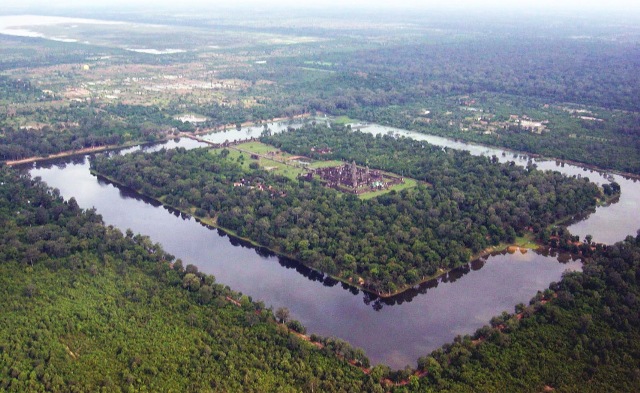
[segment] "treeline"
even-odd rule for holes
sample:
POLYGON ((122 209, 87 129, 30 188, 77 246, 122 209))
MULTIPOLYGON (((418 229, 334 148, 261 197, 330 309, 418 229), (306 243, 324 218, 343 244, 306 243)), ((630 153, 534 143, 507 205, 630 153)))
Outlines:
POLYGON ((515 95, 545 100, 550 103, 571 102, 608 108, 635 111, 640 110, 636 97, 640 95, 637 73, 639 50, 633 42, 582 41, 563 37, 529 37, 487 34, 489 36, 462 39, 451 42, 440 38, 425 42, 386 46, 380 49, 372 49, 361 43, 347 51, 321 51, 298 57, 282 56, 259 68, 228 68, 222 76, 253 81, 264 79, 277 81, 287 94, 270 94, 270 100, 308 106, 313 109, 334 114, 350 109, 382 107, 420 102, 435 96, 443 97, 486 92, 515 95))
POLYGON ((194 265, 184 265, 146 237, 105 226, 94 210, 82 211, 73 198, 66 202, 38 180, 1 168, 0 176, 0 312, 0 392, 47 391, 57 392, 80 391, 112 392, 131 391, 241 391, 272 392, 317 391, 375 391, 377 383, 327 349, 322 351, 289 333, 285 327, 276 324, 271 310, 215 281, 215 277, 201 273, 194 265))
POLYGON ((153 106, 127 105, 122 104, 97 106, 81 103, 73 103, 68 107, 45 110, 38 108, 23 108, 15 115, 24 116, 47 125, 37 129, 19 129, 11 125, 11 118, 5 114, 0 116, 3 126, 0 132, 0 160, 13 160, 35 156, 41 156, 85 148, 109 145, 121 145, 131 141, 152 142, 167 137, 173 130, 186 131, 192 130, 193 126, 173 119, 168 114, 153 106))
POLYGON ((440 269, 450 269, 469 262, 471 255, 499 242, 513 242, 516 237, 530 231, 537 232, 559 219, 579 213, 593 207, 600 193, 596 186, 585 179, 569 179, 557 173, 548 173, 501 164, 460 152, 443 152, 438 148, 419 142, 314 127, 264 139, 296 154, 310 155, 312 146, 331 146, 334 150, 329 158, 347 159, 428 182, 410 190, 394 192, 366 201, 326 188, 319 182, 295 181, 257 169, 245 171, 237 162, 227 159, 226 150, 211 153, 205 150, 185 151, 181 149, 150 154, 132 154, 120 157, 98 157, 91 163, 94 170, 146 195, 159 199, 167 204, 209 220, 241 236, 299 260, 308 266, 382 294, 395 292, 437 274, 440 269))
POLYGON ((569 392, 630 392, 640 390, 640 320, 638 310, 640 303, 640 232, 636 238, 629 236, 624 242, 595 251, 594 256, 584 261, 583 272, 566 273, 561 282, 551 284, 550 288, 534 297, 528 305, 519 304, 514 315, 506 314, 493 318, 490 325, 480 329, 472 336, 457 337, 454 342, 418 360, 419 369, 427 373, 425 378, 412 380, 412 391, 507 391, 538 392, 546 390, 569 392))
POLYGON ((216 283, 214 277, 200 273, 191 265, 185 267, 146 237, 104 226, 95 211, 81 211, 73 199, 63 203, 56 190, 50 190, 38 181, 4 169, 0 173, 0 316, 0 389, 9 392, 38 391, 262 391, 386 391, 379 384, 397 392, 422 391, 510 391, 539 392, 546 388, 569 392, 634 391, 640 390, 640 322, 638 318, 640 255, 640 235, 598 252, 584 263, 583 272, 566 273, 561 281, 535 296, 528 305, 519 304, 514 315, 502 314, 471 336, 460 337, 418 361, 418 368, 393 371, 381 364, 373 368, 368 375, 334 357, 333 351, 356 360, 360 355, 339 339, 311 338, 324 344, 326 352, 318 351, 276 326, 262 304, 216 283), (54 251, 51 247, 57 243, 70 244, 68 249, 54 251), (210 299, 205 293, 204 286, 213 289, 210 299))
POLYGON ((431 98, 419 105, 400 107, 391 106, 383 108, 356 108, 345 112, 350 117, 404 129, 489 145, 507 148, 512 150, 579 162, 605 169, 612 169, 636 174, 640 173, 640 114, 636 113, 595 109, 595 114, 588 112, 587 116, 593 116, 601 120, 584 120, 555 107, 544 107, 544 102, 531 98, 489 94, 477 94, 466 100, 477 101, 473 104, 485 112, 475 112, 475 116, 486 120, 492 117, 488 125, 507 120, 510 114, 525 114, 538 120, 549 120, 548 131, 541 134, 533 133, 515 123, 505 128, 501 125, 494 131, 488 134, 483 133, 483 129, 470 131, 467 125, 464 131, 462 125, 474 116, 468 111, 461 109, 453 98, 431 98), (428 116, 428 125, 420 121, 417 114, 427 106, 432 111, 428 116))
MULTIPOLYGON (((43 91, 33 86, 30 80, 16 79, 10 78, 0 74, 0 103, 8 105, 33 101, 43 101, 52 99, 52 95, 44 93, 43 91)), ((6 108, 5 112, 9 110, 6 108)))
POLYGON ((64 64, 81 64, 86 62, 87 58, 92 56, 101 55, 114 51, 101 47, 94 47, 79 43, 66 43, 40 38, 3 35, 0 39, 0 70, 9 70, 19 68, 30 68, 41 67, 64 64))
MULTIPOLYGON (((432 199, 439 202, 447 200, 452 203, 445 211, 452 209, 474 213, 473 221, 483 223, 492 235, 502 226, 503 231, 512 233, 506 241, 513 241, 513 234, 522 235, 527 228, 537 233, 559 218, 571 216, 591 207, 595 198, 601 195, 595 184, 589 182, 587 178, 571 179, 556 172, 544 172, 536 170, 534 164, 523 168, 513 163, 499 164, 496 157, 473 157, 469 152, 441 148, 407 138, 399 138, 389 135, 373 135, 359 131, 351 132, 349 127, 335 125, 331 128, 309 125, 295 131, 262 137, 264 141, 294 154, 299 154, 318 159, 336 159, 349 162, 353 160, 360 165, 365 165, 414 178, 428 183, 432 199)), ((487 245, 480 244, 475 247, 469 245, 475 252, 487 245)), ((442 211, 431 212, 440 215, 442 211)))
POLYGON ((25 130, 9 127, 3 129, 0 134, 0 160, 16 160, 29 157, 38 156, 46 156, 66 151, 100 146, 117 145, 124 143, 124 139, 122 135, 114 134, 103 136, 92 135, 88 132, 81 132, 77 134, 69 131, 57 133, 49 127, 45 127, 42 129, 31 129, 25 130))
POLYGON ((301 108, 293 110, 289 108, 272 103, 267 98, 258 104, 247 108, 242 106, 223 105, 215 102, 204 104, 198 104, 182 103, 179 101, 170 102, 169 108, 182 108, 182 110, 188 112, 190 111, 204 115, 208 118, 205 122, 197 124, 199 127, 206 128, 220 127, 232 124, 241 124, 247 122, 256 122, 267 121, 276 118, 288 116, 293 116, 305 113, 301 108))
POLYGON ((581 133, 576 136, 562 135, 557 135, 551 132, 541 136, 518 130, 512 130, 495 135, 474 135, 466 134, 462 136, 460 132, 442 133, 443 136, 455 137, 486 144, 504 147, 518 151, 542 155, 548 157, 574 161, 595 166, 599 168, 616 170, 640 175, 640 129, 637 125, 632 128, 618 127, 618 134, 604 141, 581 133))

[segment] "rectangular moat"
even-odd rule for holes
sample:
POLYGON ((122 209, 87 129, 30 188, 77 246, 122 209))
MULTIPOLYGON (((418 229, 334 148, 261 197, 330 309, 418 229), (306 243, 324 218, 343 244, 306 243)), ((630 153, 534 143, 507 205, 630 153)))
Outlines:
MULTIPOLYGON (((128 229, 151 236, 152 241, 160 242, 165 250, 190 263, 197 265, 202 272, 215 275, 218 281, 276 308, 285 307, 291 309, 292 317, 303 323, 311 333, 345 339, 354 346, 363 348, 374 364, 383 363, 395 368, 401 368, 453 339, 457 334, 470 334, 504 311, 512 311, 516 304, 529 301, 536 291, 545 289, 550 282, 559 280, 565 270, 580 270, 580 262, 531 252, 491 256, 464 269, 465 275, 452 274, 391 300, 372 299, 359 291, 351 292, 338 283, 305 276, 279 259, 237 242, 225 235, 202 226, 192 219, 182 217, 147 202, 90 174, 86 157, 74 157, 28 168, 32 176, 39 176, 66 198, 74 197, 82 208, 94 207, 107 223, 123 231, 128 229)), ((571 231, 581 235, 589 233, 601 241, 622 239, 637 229, 640 182, 613 175, 623 188, 619 203, 599 208, 585 220, 573 226, 571 231)), ((495 155, 501 161, 513 161, 518 165, 528 165, 528 156, 502 155, 502 150, 464 143, 393 128, 396 133, 450 148, 465 149, 476 155, 495 155)), ((541 169, 557 170, 568 175, 587 175, 599 182, 609 182, 605 175, 568 164, 562 166, 552 161, 535 161, 541 169)), ((144 148, 147 152, 178 147, 193 148, 202 145, 184 138, 144 148)), ((246 138, 246 131, 213 134, 222 141, 246 138)), ((389 128, 373 125, 364 129, 372 133, 387 133, 389 128)), ((246 166, 255 160, 247 159, 246 166)))

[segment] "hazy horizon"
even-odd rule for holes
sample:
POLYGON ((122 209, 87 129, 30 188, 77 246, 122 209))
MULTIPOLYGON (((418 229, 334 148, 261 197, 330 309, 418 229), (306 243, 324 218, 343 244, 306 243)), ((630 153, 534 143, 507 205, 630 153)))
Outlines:
POLYGON ((382 0, 319 0, 312 3, 289 0, 223 0, 212 3, 205 0, 188 0, 178 3, 168 0, 123 0, 101 1, 62 0, 55 3, 39 0, 5 0, 1 13, 6 14, 16 12, 37 10, 47 12, 68 10, 78 12, 83 12, 99 9, 107 9, 114 12, 121 11, 148 9, 155 11, 169 10, 173 11, 194 9, 203 10, 242 8, 250 7, 259 10, 277 9, 308 10, 385 10, 400 11, 407 10, 480 11, 535 12, 561 12, 578 14, 605 13, 621 14, 626 16, 640 14, 640 2, 633 2, 622 0, 613 0, 606 2, 591 0, 582 1, 574 0, 559 1, 547 0, 526 0, 517 2, 500 0, 483 0, 479 1, 463 0, 452 0, 445 4, 435 1, 404 0, 397 2, 390 2, 382 0))

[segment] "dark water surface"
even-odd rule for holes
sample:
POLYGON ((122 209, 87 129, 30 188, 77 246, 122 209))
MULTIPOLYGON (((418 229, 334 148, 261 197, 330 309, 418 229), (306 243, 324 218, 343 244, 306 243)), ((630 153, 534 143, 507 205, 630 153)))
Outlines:
MULTIPOLYGON (((514 306, 521 302, 527 303, 537 290, 545 290, 552 281, 558 281, 565 270, 580 270, 580 261, 559 262, 557 256, 546 256, 533 252, 495 255, 473 263, 440 279, 423 285, 393 299, 380 300, 331 280, 298 264, 230 238, 220 231, 203 226, 191 218, 183 216, 91 175, 87 156, 34 166, 30 171, 33 177, 39 176, 52 187, 58 188, 64 198, 75 197, 82 208, 94 207, 108 225, 150 236, 153 241, 161 243, 166 251, 210 274, 214 274, 219 282, 274 307, 289 307, 293 317, 307 326, 309 333, 339 337, 366 351, 373 363, 385 363, 394 368, 415 365, 417 358, 427 354, 460 334, 470 334, 503 311, 513 312, 514 306)), ((587 233, 593 234, 594 240, 613 242, 635 233, 638 225, 640 184, 616 176, 623 189, 619 204, 599 209, 585 220, 572 226, 571 231, 582 236, 587 233)), ((553 162, 536 162, 538 166, 578 173, 595 181, 605 177, 568 165, 562 168, 553 162)), ((496 154, 504 160, 515 160, 526 163, 527 158, 514 158, 512 152, 502 157, 502 150, 463 144, 450 148, 470 147, 477 150, 474 154, 496 154)), ((179 146, 193 148, 201 145, 197 142, 184 139, 159 146, 146 147, 148 151, 179 146)), ((226 132, 225 139, 231 140, 235 134, 248 135, 252 130, 226 132)))

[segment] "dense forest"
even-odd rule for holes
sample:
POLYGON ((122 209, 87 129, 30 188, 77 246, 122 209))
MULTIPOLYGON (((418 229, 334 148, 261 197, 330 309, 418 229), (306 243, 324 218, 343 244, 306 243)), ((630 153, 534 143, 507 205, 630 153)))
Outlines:
POLYGON ((640 321, 638 311, 640 299, 640 232, 637 237, 628 236, 625 241, 609 247, 584 261, 583 272, 566 273, 560 283, 552 283, 549 289, 532 299, 529 305, 519 304, 514 315, 503 314, 492 319, 491 324, 479 330, 472 336, 459 337, 452 343, 419 360, 420 369, 429 372, 425 379, 412 381, 416 391, 471 392, 477 391, 492 392, 516 391, 535 392, 552 389, 565 392, 601 392, 610 391, 631 392, 640 390, 640 321))
MULTIPOLYGON (((432 41, 391 46, 380 49, 367 48, 345 52, 324 52, 302 57, 287 57, 275 59, 274 64, 260 68, 240 68, 228 70, 226 75, 251 80, 267 79, 277 81, 282 88, 280 94, 275 94, 270 87, 252 88, 252 95, 269 97, 260 101, 260 105, 246 110, 257 114, 275 108, 285 115, 320 112, 336 115, 348 115, 352 118, 514 149, 638 174, 640 170, 640 129, 638 125, 640 86, 637 70, 640 65, 637 45, 631 42, 603 43, 556 37, 524 36, 517 36, 460 38, 450 41, 437 38, 432 41), (469 102, 482 95, 510 96, 511 101, 527 102, 528 109, 511 112, 521 116, 547 106, 571 104, 608 114, 606 121, 588 120, 569 122, 568 127, 552 120, 549 134, 538 135, 519 128, 490 134, 463 132, 455 116, 460 106, 458 99, 466 96, 469 102), (426 108, 433 112, 426 119, 416 115, 426 108)), ((489 100, 476 109, 491 108, 500 111, 508 107, 498 98, 489 100)), ((486 113, 467 112, 467 116, 485 117, 486 113)), ((558 119, 565 123, 573 117, 566 113, 558 119)))
POLYGON ((212 222, 240 236, 299 260, 311 267, 380 294, 394 293, 445 270, 467 263, 472 255, 501 242, 513 242, 516 237, 531 232, 538 233, 557 220, 581 213, 593 207, 601 192, 587 179, 571 179, 559 174, 497 163, 495 159, 472 156, 465 152, 446 152, 422 142, 385 136, 379 137, 344 130, 310 126, 303 129, 264 139, 296 154, 311 155, 311 147, 320 145, 334 149, 329 158, 343 159, 409 176, 425 182, 413 189, 390 193, 368 201, 324 187, 319 181, 293 180, 266 172, 255 165, 255 169, 245 170, 238 162, 228 159, 226 150, 210 151, 203 149, 191 151, 180 149, 156 153, 97 158, 91 163, 94 170, 128 187, 212 222))
MULTIPOLYGON (((74 199, 64 200, 39 179, 0 166, 0 392, 239 392, 640 392, 640 232, 614 245, 593 244, 589 235, 582 241, 561 225, 564 220, 591 211, 598 200, 621 192, 618 183, 604 184, 601 190, 587 179, 538 171, 532 161, 526 168, 390 135, 370 136, 333 123, 331 129, 313 124, 272 137, 266 127, 262 140, 287 152, 317 159, 350 162, 417 180, 417 186, 366 200, 325 187, 321 180, 283 177, 261 168, 256 160, 237 151, 196 149, 96 156, 91 170, 233 234, 297 259, 309 267, 370 291, 384 296, 461 265, 488 248, 531 237, 583 259, 582 272, 568 272, 525 304, 491 319, 490 324, 419 358, 415 367, 395 371, 384 365, 371 366, 363 351, 338 338, 315 336, 283 308, 274 310, 172 256, 143 235, 105 225, 95 209, 82 210, 74 199)), ((432 13, 339 10, 300 12, 270 6, 262 12, 204 14, 109 10, 98 14, 74 7, 72 15, 138 24, 50 26, 33 30, 52 37, 83 30, 77 43, 0 34, 0 161, 50 155, 75 149, 152 142, 195 130, 304 114, 340 116, 340 123, 356 123, 355 119, 566 160, 640 175, 640 51, 637 18, 632 12, 613 18, 573 10, 570 15, 517 14, 503 11, 432 13), (160 55, 134 52, 135 48, 176 48, 179 52, 160 55), (174 119, 187 113, 207 119, 194 125, 174 119)))
POLYGON ((502 147, 517 151, 543 155, 547 157, 573 161, 640 175, 640 114, 606 110, 601 108, 592 111, 577 105, 560 105, 550 106, 536 99, 509 95, 477 94, 463 99, 456 97, 424 100, 421 105, 393 106, 382 108, 356 108, 343 112, 354 118, 429 134, 502 147), (514 121, 508 121, 513 113, 545 121, 545 132, 536 133, 514 121), (426 106, 431 109, 428 116, 419 116, 426 106), (473 102, 474 107, 466 107, 459 102, 473 102), (581 111, 589 116, 582 117, 575 113, 581 111))
MULTIPOLYGON (((336 358, 332 351, 350 352, 342 340, 312 338, 327 346, 321 351, 285 331, 264 306, 216 282, 213 276, 201 274, 192 264, 185 267, 146 237, 104 226, 94 210, 81 211, 73 199, 66 202, 40 182, 4 169, 0 170, 0 276, 3 301, 0 305, 0 390, 9 392, 38 391, 151 391, 176 389, 182 391, 422 391, 511 391, 538 392, 549 388, 569 392, 634 391, 640 389, 640 324, 638 320, 640 236, 600 250, 584 262, 583 272, 566 273, 561 281, 533 298, 529 305, 516 305, 516 314, 498 316, 471 336, 464 336, 418 360, 418 368, 393 371, 382 365, 374 367, 368 375, 336 358)), ((287 313, 276 312, 278 318, 285 318, 287 313)))
MULTIPOLYGON (((503 231, 510 232, 509 224, 517 236, 522 236, 526 227, 538 234, 544 233, 546 226, 560 218, 574 215, 582 209, 587 209, 588 199, 598 196, 597 188, 585 178, 576 183, 557 173, 536 171, 534 163, 522 169, 511 162, 499 165, 496 157, 473 157, 468 152, 440 148, 404 137, 400 138, 390 135, 373 135, 359 131, 351 132, 351 126, 334 125, 330 128, 307 125, 292 132, 263 136, 263 140, 286 151, 318 159, 336 159, 377 168, 421 180, 430 185, 429 189, 436 200, 445 196, 454 203, 454 208, 485 215, 484 225, 492 234, 502 226, 503 231), (563 199, 568 195, 577 198, 575 202, 563 199), (561 187, 572 189, 568 194, 561 187), (575 188, 581 183, 585 188, 575 188)), ((475 246, 468 244, 474 252, 487 246, 483 243, 475 246)), ((513 232, 506 239, 513 242, 513 232)))
MULTIPOLYGON (((208 70, 219 77, 242 81, 243 88, 223 93, 203 91, 169 97, 146 105, 150 114, 142 123, 126 108, 117 119, 125 121, 131 129, 125 133, 118 130, 122 125, 72 128, 57 133, 32 131, 18 143, 3 142, 0 160, 57 153, 62 148, 128 142, 127 133, 135 140, 155 139, 153 130, 173 128, 192 131, 195 127, 159 118, 159 113, 174 115, 187 111, 208 117, 201 126, 210 127, 321 112, 457 138, 638 174, 640 170, 640 129, 638 125, 638 47, 631 41, 578 40, 545 32, 541 35, 519 31, 516 35, 501 30, 498 35, 467 34, 451 38, 440 36, 418 39, 409 33, 405 43, 392 35, 393 44, 378 46, 367 42, 367 34, 377 36, 381 31, 371 28, 346 39, 339 31, 326 30, 321 34, 336 44, 334 49, 318 44, 304 44, 294 56, 279 47, 259 47, 243 52, 244 60, 208 70), (545 106, 579 105, 582 110, 601 112, 597 120, 588 120, 566 113, 550 120, 549 132, 539 135, 517 127, 501 129, 491 133, 465 131, 460 113, 460 96, 472 101, 482 97, 492 97, 476 108, 485 112, 468 112, 465 116, 487 118, 510 107, 501 97, 509 97, 508 101, 528 103, 511 114, 527 115, 545 106), (251 65, 248 59, 269 58, 265 64, 251 65), (426 108, 431 112, 427 117, 419 116, 426 108)), ((111 54, 111 63, 156 63, 166 65, 193 61, 191 55, 154 57, 113 49, 97 48, 27 40, 23 38, 4 38, 10 50, 0 51, 16 61, 10 68, 42 66, 57 59, 61 63, 70 62, 64 57, 76 51, 75 62, 81 64, 99 54, 111 54), (39 58, 40 52, 52 58, 39 58)), ((23 91, 6 90, 13 103, 30 101, 35 103, 51 99, 35 90, 27 94, 23 91)), ((26 119, 43 123, 57 131, 60 122, 56 119, 38 119, 47 108, 39 107, 24 115, 26 119)), ((20 125, 1 122, 5 136, 0 141, 20 138, 20 125)), ((96 109, 99 115, 98 123, 105 120, 103 111, 112 115, 109 105, 99 104, 96 109)), ((0 88, 24 83, 24 79, 15 80, 2 76, 0 88)), ((68 83, 75 87, 83 77, 74 75, 68 83)), ((71 116, 69 122, 79 122, 80 118, 71 116)), ((59 83, 51 87, 58 93, 59 83)))
POLYGON ((435 96, 441 97, 488 92, 511 94, 554 102, 572 102, 637 112, 640 108, 635 98, 640 94, 636 70, 638 66, 638 47, 632 42, 606 43, 574 40, 561 37, 540 37, 505 35, 498 37, 492 35, 483 37, 461 37, 457 39, 434 38, 408 44, 396 44, 374 49, 362 42, 347 51, 322 50, 305 57, 284 56, 274 59, 273 65, 259 68, 231 68, 225 71, 225 76, 254 80, 266 79, 279 81, 292 95, 288 96, 274 95, 273 100, 306 106, 312 109, 330 113, 356 107, 385 107, 391 105, 402 105, 435 96))
POLYGON ((640 93, 636 70, 638 66, 638 48, 633 44, 604 45, 565 39, 526 39, 520 40, 492 37, 453 43, 428 45, 424 44, 401 46, 372 51, 362 51, 341 62, 341 70, 357 70, 367 75, 359 79, 365 88, 403 87, 402 97, 406 100, 414 100, 434 94, 467 94, 485 91, 496 92, 546 99, 552 102, 577 102, 610 108, 636 111, 640 109, 636 98, 640 93), (565 54, 571 49, 571 57, 565 54), (371 79, 375 81, 371 87, 371 79))
MULTIPOLYGON (((361 353, 340 340, 324 339, 324 343, 337 343, 321 350, 291 334, 281 325, 277 325, 271 310, 215 281, 215 277, 203 274, 193 265, 184 266, 146 237, 105 226, 94 210, 82 211, 74 200, 62 201, 56 190, 49 189, 38 180, 2 168, 0 176, 0 292, 3 300, 0 305, 0 392, 157 391, 278 391, 375 391, 375 383, 358 369, 337 358, 334 351, 344 356, 361 353)), ((301 329, 298 324, 292 322, 291 327, 301 329)))
POLYGON ((84 103, 72 103, 67 107, 45 109, 24 107, 10 115, 4 114, 0 115, 0 124, 5 124, 0 131, 0 160, 14 160, 35 156, 43 156, 78 149, 109 145, 118 146, 134 142, 153 142, 165 138, 176 130, 181 131, 193 130, 193 126, 173 119, 158 108, 153 106, 127 105, 122 104, 108 105, 96 105, 84 103), (17 116, 27 116, 37 123, 44 124, 40 127, 21 129, 8 124, 17 116))

